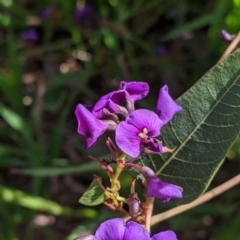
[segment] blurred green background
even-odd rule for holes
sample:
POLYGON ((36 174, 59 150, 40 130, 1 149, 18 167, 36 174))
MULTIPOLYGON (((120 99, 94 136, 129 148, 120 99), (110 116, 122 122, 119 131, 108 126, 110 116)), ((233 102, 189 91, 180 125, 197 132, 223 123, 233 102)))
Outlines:
MULTIPOLYGON (((70 240, 84 233, 93 231, 102 220, 119 215, 101 206, 90 209, 78 203, 79 198, 91 182, 94 173, 103 176, 96 165, 87 158, 88 153, 83 148, 83 138, 76 133, 77 124, 74 112, 77 103, 91 104, 104 94, 117 88, 120 80, 140 80, 149 82, 151 90, 147 98, 137 103, 138 107, 146 107, 154 109, 159 88, 165 84, 169 86, 170 94, 176 99, 190 87, 208 70, 216 63, 228 45, 219 36, 221 29, 226 29, 232 34, 236 34, 240 28, 240 0, 217 0, 213 1, 201 0, 100 0, 96 1, 36 0, 0 0, 0 240, 17 240, 44 239, 48 240, 63 239, 70 240)), ((172 228, 182 240, 213 240, 240 239, 240 191, 235 187, 212 201, 173 218, 154 227, 153 232, 172 228)), ((237 140, 223 165, 212 183, 211 188, 220 184, 239 173, 240 165, 240 141, 237 140)), ((99 143, 89 152, 96 157, 104 158, 106 150, 100 138, 99 143)), ((155 212, 159 213, 173 206, 173 203, 164 205, 157 201, 155 212)), ((127 194, 130 177, 126 175, 123 179, 127 194)))

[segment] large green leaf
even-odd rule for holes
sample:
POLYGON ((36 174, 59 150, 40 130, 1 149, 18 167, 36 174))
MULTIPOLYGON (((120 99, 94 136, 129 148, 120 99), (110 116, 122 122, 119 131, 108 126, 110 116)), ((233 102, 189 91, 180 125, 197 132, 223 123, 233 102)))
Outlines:
POLYGON ((174 154, 150 155, 141 159, 141 163, 154 169, 160 178, 178 185, 184 188, 183 197, 179 203, 184 203, 191 202, 204 192, 223 161, 229 149, 238 135, 240 130, 240 49, 223 61, 219 63, 207 73, 190 89, 182 96, 177 101, 183 108, 168 125, 163 128, 161 134, 164 145, 171 148, 175 148, 174 154))

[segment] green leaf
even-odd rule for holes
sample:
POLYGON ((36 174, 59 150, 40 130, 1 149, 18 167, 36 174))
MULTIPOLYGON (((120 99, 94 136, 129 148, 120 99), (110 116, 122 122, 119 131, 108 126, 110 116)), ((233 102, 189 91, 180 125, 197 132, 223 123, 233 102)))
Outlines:
POLYGON ((81 198, 80 198, 79 202, 82 204, 89 206, 95 206, 101 204, 105 199, 105 193, 104 195, 105 190, 102 184, 101 178, 97 177, 92 181, 92 182, 88 189, 85 192, 81 198))
MULTIPOLYGON (((80 173, 91 172, 95 171, 96 172, 100 170, 100 169, 95 162, 90 162, 88 163, 82 164, 79 166, 75 166, 55 167, 39 167, 32 169, 23 169, 15 170, 20 174, 25 175, 29 175, 33 176, 42 177, 56 176, 68 174, 80 173)), ((0 149, 1 151, 1 147, 0 149)))
POLYGON ((58 203, 41 197, 28 194, 25 193, 19 190, 8 188, 4 186, 0 185, 0 200, 2 200, 6 202, 15 204, 30 209, 48 213, 57 216, 74 216, 90 218, 96 218, 97 214, 97 212, 92 209, 88 208, 84 208, 77 210, 62 205, 58 203))
POLYGON ((19 115, 10 109, 5 106, 1 104, 0 105, 0 115, 11 127, 22 135, 26 140, 30 141, 30 131, 29 127, 24 119, 19 115))
POLYGON ((163 127, 161 134, 164 145, 170 148, 175 148, 174 154, 150 155, 141 159, 141 163, 154 169, 159 177, 163 180, 176 184, 184 188, 183 197, 178 203, 187 203, 193 201, 206 190, 213 177, 222 163, 229 149, 239 134, 240 126, 240 49, 223 61, 220 62, 207 73, 191 88, 181 97, 177 101, 183 108, 167 126, 163 127))

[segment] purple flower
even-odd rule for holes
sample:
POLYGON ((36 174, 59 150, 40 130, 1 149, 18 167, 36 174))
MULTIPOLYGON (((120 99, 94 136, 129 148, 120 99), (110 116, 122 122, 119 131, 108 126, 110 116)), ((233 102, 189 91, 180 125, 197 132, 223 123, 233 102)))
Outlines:
POLYGON ((164 45, 160 45, 156 47, 155 48, 155 53, 160 56, 163 56, 167 54, 167 49, 164 45))
POLYGON ((141 146, 143 146, 150 150, 150 151, 162 153, 163 151, 161 142, 154 138, 160 134, 160 130, 163 124, 163 123, 155 113, 151 111, 143 109, 139 109, 134 111, 127 117, 125 121, 120 122, 116 130, 116 137, 115 139, 118 146, 121 150, 130 156, 134 158, 140 156, 141 146))
POLYGON ((74 12, 74 19, 76 24, 81 26, 88 27, 89 27, 96 24, 96 16, 93 7, 89 5, 84 5, 86 6, 78 7, 74 12))
POLYGON ((134 102, 143 98, 147 95, 149 91, 149 87, 147 83, 143 82, 129 82, 121 81, 119 86, 119 90, 115 91, 112 92, 100 98, 98 102, 94 105, 92 112, 97 118, 103 118, 110 114, 118 114, 122 115, 126 117, 129 113, 130 112, 134 110, 134 102))
POLYGON ((168 87, 165 85, 160 89, 158 98, 156 112, 159 117, 162 120, 163 124, 161 125, 164 125, 168 123, 173 117, 176 113, 182 110, 182 107, 177 104, 171 97, 168 93, 168 87))
POLYGON ((119 89, 120 89, 124 90, 128 92, 132 101, 140 100, 145 97, 146 97, 149 91, 149 85, 145 82, 129 82, 121 81, 119 85, 119 89))
POLYGON ((146 179, 147 183, 147 190, 146 195, 149 197, 153 197, 161 199, 163 202, 167 202, 171 199, 180 198, 182 198, 182 193, 183 189, 181 187, 165 182, 161 181, 150 168, 146 167, 142 167, 142 172, 146 179))
POLYGON ((41 14, 41 18, 44 19, 48 19, 52 14, 54 10, 54 8, 52 7, 46 7, 46 8, 42 10, 41 14))
POLYGON ((31 28, 26 30, 22 33, 22 38, 27 41, 37 41, 39 38, 39 36, 35 28, 31 28))
POLYGON ((85 148, 89 148, 96 142, 97 138, 103 134, 106 130, 107 129, 107 125, 101 121, 96 118, 95 117, 86 107, 81 104, 78 104, 76 110, 75 109, 75 114, 77 118, 78 124, 78 133, 84 136, 85 136, 85 148))
POLYGON ((151 238, 149 234, 146 229, 136 222, 130 221, 126 223, 123 219, 119 218, 115 218, 117 219, 111 219, 104 222, 103 222, 97 230, 95 234, 94 240, 177 240, 175 233, 172 231, 167 231, 156 234, 151 238))
POLYGON ((229 33, 225 30, 224 29, 220 31, 220 36, 223 40, 227 42, 231 42, 233 40, 234 36, 229 33))
POLYGON ((92 111, 93 115, 100 119, 100 118, 104 118, 107 116, 105 115, 120 114, 126 116, 128 115, 128 111, 126 107, 124 107, 128 105, 128 99, 130 99, 130 97, 127 91, 126 91, 118 90, 120 91, 115 91, 101 97, 98 101, 94 106, 92 111))

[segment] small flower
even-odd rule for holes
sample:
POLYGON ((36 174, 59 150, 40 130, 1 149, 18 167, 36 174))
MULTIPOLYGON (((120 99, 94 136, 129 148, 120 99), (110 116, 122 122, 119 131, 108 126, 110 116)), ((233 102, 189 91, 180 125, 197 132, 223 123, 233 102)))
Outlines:
POLYGON ((163 124, 163 123, 155 113, 151 111, 143 109, 139 109, 134 111, 127 117, 125 121, 120 122, 116 130, 116 137, 115 139, 118 146, 121 150, 130 156, 134 158, 140 156, 141 146, 143 146, 150 150, 154 152, 162 153, 163 151, 162 145, 160 141, 154 138, 160 134, 160 130, 163 124))
POLYGON ((167 48, 163 45, 158 45, 160 46, 155 47, 155 54, 159 55, 157 56, 162 56, 166 55, 168 51, 167 52, 167 48))
POLYGON ((50 18, 54 10, 54 8, 52 7, 47 7, 43 9, 41 13, 41 18, 46 20, 46 19, 50 18))
POLYGON ((104 222, 103 222, 97 230, 95 234, 94 240, 177 240, 175 233, 172 231, 167 231, 156 234, 151 238, 149 234, 146 229, 139 224, 135 222, 132 221, 126 222, 123 221, 125 220, 118 218, 114 219, 111 219, 104 222))
POLYGON ((22 33, 22 38, 27 41, 37 41, 39 38, 39 36, 35 28, 31 28, 26 30, 22 33))
POLYGON ((223 29, 222 31, 221 29, 220 36, 223 40, 227 42, 231 42, 233 40, 234 36, 229 33, 225 30, 223 29))
POLYGON ((126 117, 130 112, 134 110, 134 102, 143 98, 147 95, 149 91, 149 87, 147 83, 143 82, 129 82, 121 81, 119 86, 119 90, 115 91, 112 92, 100 98, 98 102, 94 105, 92 112, 96 117, 100 119, 106 117, 106 113, 111 114, 118 114, 122 115, 126 117), (109 110, 107 111, 103 110, 105 109, 109 110))
POLYGON ((75 114, 77 118, 78 124, 78 133, 84 136, 85 136, 85 148, 89 148, 96 142, 97 138, 103 134, 107 129, 107 125, 101 121, 96 118, 95 117, 86 107, 81 104, 78 104, 76 110, 75 109, 75 114))
POLYGON ((182 107, 177 104, 171 97, 168 93, 168 87, 165 85, 160 89, 158 98, 156 112, 159 117, 163 123, 162 125, 164 125, 168 123, 173 117, 176 113, 182 110, 182 107))
POLYGON ((74 19, 76 24, 80 26, 87 27, 89 27, 95 25, 97 21, 95 12, 93 7, 89 5, 85 5, 85 6, 78 7, 74 12, 74 19))
POLYGON ((163 202, 167 202, 171 199, 180 198, 182 198, 182 193, 183 189, 181 187, 165 182, 161 181, 150 168, 146 167, 142 167, 142 172, 147 182, 147 190, 146 195, 149 197, 153 197, 161 199, 163 202))

